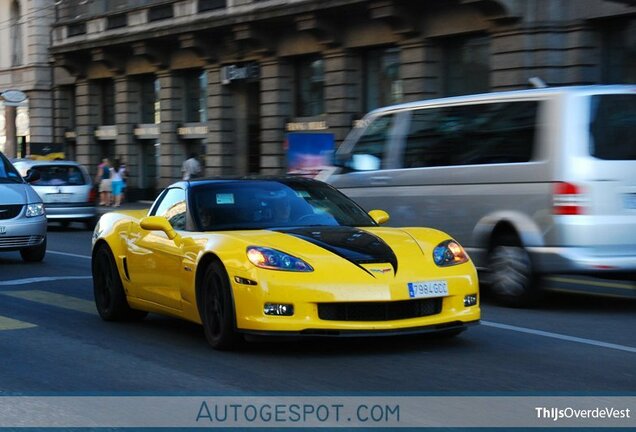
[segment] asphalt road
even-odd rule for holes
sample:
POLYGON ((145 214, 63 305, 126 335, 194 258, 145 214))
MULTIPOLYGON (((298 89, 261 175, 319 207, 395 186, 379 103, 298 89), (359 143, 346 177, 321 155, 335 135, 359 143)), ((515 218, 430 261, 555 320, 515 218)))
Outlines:
POLYGON ((505 309, 486 302, 482 306, 482 323, 452 340, 441 340, 429 337, 375 338, 289 342, 264 341, 250 344, 236 352, 220 352, 209 349, 200 326, 152 314, 141 323, 107 323, 100 320, 94 308, 90 272, 90 232, 82 230, 80 225, 64 229, 50 225, 47 257, 43 263, 32 264, 22 263, 18 252, 0 254, 0 394, 77 392, 93 394, 98 393, 256 393, 289 392, 293 393, 380 392, 496 392, 528 394, 536 392, 631 393, 636 389, 636 301, 553 294, 538 308, 521 310, 505 309))

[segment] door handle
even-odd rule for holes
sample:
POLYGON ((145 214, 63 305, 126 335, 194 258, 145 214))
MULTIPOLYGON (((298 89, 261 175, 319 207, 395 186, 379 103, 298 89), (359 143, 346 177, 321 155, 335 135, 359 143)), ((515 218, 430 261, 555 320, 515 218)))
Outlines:
POLYGON ((391 179, 391 177, 387 176, 374 176, 370 178, 370 181, 372 185, 386 185, 391 179))

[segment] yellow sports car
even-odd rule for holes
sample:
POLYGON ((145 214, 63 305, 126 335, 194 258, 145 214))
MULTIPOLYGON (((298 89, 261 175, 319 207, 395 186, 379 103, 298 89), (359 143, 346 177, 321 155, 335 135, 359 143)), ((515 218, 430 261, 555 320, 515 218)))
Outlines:
POLYGON ((143 318, 149 312, 171 315, 202 324, 208 341, 216 349, 229 349, 246 335, 340 336, 433 332, 454 336, 480 320, 477 276, 474 266, 461 246, 445 233, 430 228, 399 228, 381 227, 390 217, 382 210, 365 211, 336 189, 319 181, 295 177, 258 179, 196 180, 175 183, 162 192, 149 210, 110 212, 100 218, 93 235, 92 267, 95 301, 100 316, 107 321, 143 318))

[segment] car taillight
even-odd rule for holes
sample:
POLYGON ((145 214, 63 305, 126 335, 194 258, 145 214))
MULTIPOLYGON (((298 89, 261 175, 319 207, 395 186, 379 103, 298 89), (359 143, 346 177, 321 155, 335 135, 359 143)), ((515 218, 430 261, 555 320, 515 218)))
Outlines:
POLYGON ((95 188, 92 188, 89 193, 88 200, 89 203, 96 203, 97 193, 95 188))
POLYGON ((553 191, 553 213, 557 215, 580 215, 585 213, 585 209, 586 199, 581 187, 571 183, 565 182, 558 182, 554 184, 553 191))

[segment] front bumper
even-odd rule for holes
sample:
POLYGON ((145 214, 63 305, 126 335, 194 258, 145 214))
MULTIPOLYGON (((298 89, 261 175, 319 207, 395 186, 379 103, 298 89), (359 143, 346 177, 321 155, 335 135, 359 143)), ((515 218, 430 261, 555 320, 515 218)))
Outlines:
POLYGON ((315 335, 338 336, 349 335, 358 336, 364 334, 373 335, 405 333, 417 333, 448 330, 448 326, 461 326, 480 320, 480 309, 479 302, 473 306, 464 306, 465 295, 478 294, 478 281, 472 263, 469 271, 458 267, 439 277, 447 280, 449 295, 440 298, 442 307, 416 315, 410 314, 397 317, 376 318, 358 317, 346 319, 321 316, 320 305, 348 304, 365 306, 370 305, 387 305, 390 310, 396 303, 417 302, 424 299, 410 299, 404 281, 372 284, 368 283, 312 283, 310 277, 297 274, 291 275, 278 272, 276 281, 262 281, 257 285, 242 285, 232 281, 232 288, 236 313, 238 331, 252 333, 267 333, 299 335, 315 335), (264 315, 264 303, 292 304, 294 309, 293 316, 282 316, 264 315))
POLYGON ((38 246, 43 242, 46 237, 47 225, 47 220, 45 216, 39 216, 31 218, 27 218, 23 217, 5 220, 0 220, 0 251, 9 251, 22 249, 26 247, 38 246))
POLYGON ((465 331, 469 327, 479 324, 479 320, 464 322, 459 321, 442 324, 418 327, 402 328, 394 330, 336 330, 314 329, 306 329, 298 332, 282 331, 275 332, 250 330, 239 330, 239 332, 248 335, 274 337, 278 336, 283 337, 315 338, 328 337, 371 337, 394 336, 404 336, 434 333, 459 332, 465 331))

